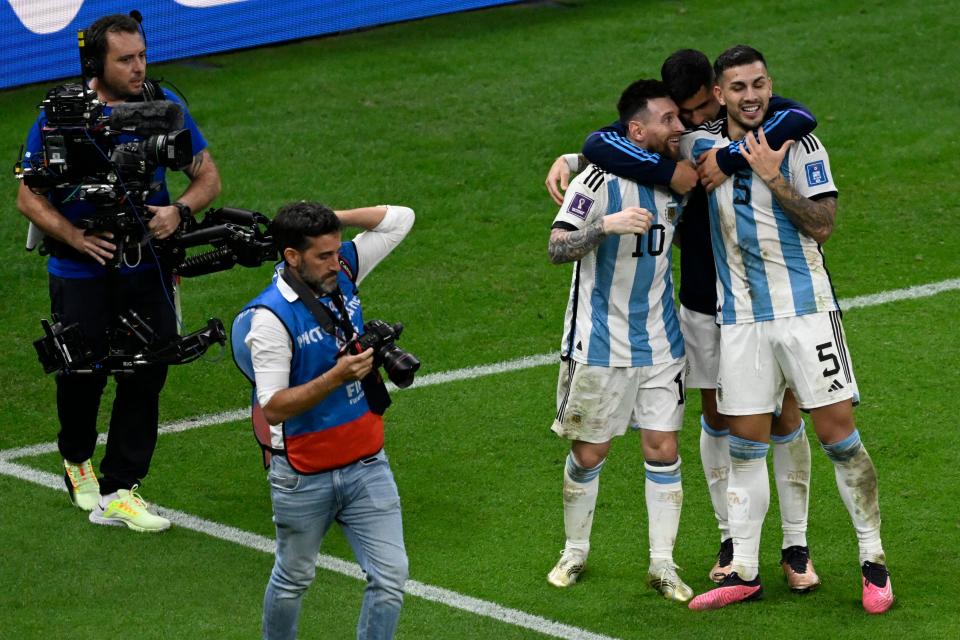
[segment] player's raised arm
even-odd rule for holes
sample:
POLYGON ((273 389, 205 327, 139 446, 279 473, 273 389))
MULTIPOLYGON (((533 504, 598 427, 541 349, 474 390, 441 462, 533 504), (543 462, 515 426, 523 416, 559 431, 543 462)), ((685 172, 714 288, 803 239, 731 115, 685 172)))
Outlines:
POLYGON ((691 164, 684 162, 677 162, 660 154, 647 151, 635 145, 626 138, 622 127, 619 122, 589 134, 585 141, 582 152, 586 159, 608 172, 643 184, 668 186, 676 192, 682 194, 689 192, 696 184, 697 180, 696 172, 691 164))

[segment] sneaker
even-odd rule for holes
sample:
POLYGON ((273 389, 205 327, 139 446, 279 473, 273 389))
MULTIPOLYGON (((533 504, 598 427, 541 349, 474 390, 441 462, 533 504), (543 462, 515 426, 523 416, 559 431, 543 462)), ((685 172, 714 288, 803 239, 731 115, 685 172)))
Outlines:
POLYGON ((547 577, 548 582, 553 585, 560 588, 566 588, 576 583, 578 577, 584 568, 586 559, 586 552, 579 549, 566 548, 562 551, 560 559, 556 565, 550 572, 547 577))
POLYGON ((677 572, 678 567, 673 562, 665 562, 651 567, 647 575, 648 584, 666 599, 684 603, 690 601, 694 595, 693 589, 683 582, 677 572))
POLYGON ((863 585, 862 598, 863 607, 869 614, 880 614, 885 612, 894 604, 894 597, 889 573, 885 565, 865 561, 862 566, 863 585))
POLYGON ((126 526, 131 529, 140 532, 159 532, 169 529, 171 522, 165 518, 151 513, 147 509, 147 504, 136 491, 139 485, 135 485, 129 490, 121 489, 116 492, 117 497, 112 500, 103 508, 98 500, 95 510, 90 513, 89 520, 96 524, 112 526, 126 526))
POLYGON ((99 484, 90 459, 75 465, 67 460, 63 460, 64 470, 64 482, 68 491, 71 502, 77 507, 85 511, 92 511, 97 505, 100 497, 99 484))
POLYGON ((762 596, 762 588, 759 575, 750 581, 745 581, 734 571, 727 576, 719 586, 694 598, 688 605, 691 610, 702 610, 717 609, 731 604, 758 599, 762 596))
POLYGON ((781 563, 789 588, 796 593, 807 593, 816 589, 820 584, 820 580, 814 569, 809 556, 809 549, 805 546, 791 546, 781 551, 781 563))
POLYGON ((732 572, 733 544, 732 538, 728 538, 721 543, 716 562, 710 572, 709 579, 715 583, 719 584, 732 572))

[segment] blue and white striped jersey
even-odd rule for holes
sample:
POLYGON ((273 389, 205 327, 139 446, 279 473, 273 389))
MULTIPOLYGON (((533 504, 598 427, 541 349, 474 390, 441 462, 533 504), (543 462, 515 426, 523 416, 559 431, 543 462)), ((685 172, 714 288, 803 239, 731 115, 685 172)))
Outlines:
MULTIPOLYGON (((719 324, 742 324, 835 310, 839 310, 820 245, 813 239, 797 230, 763 181, 751 169, 737 171, 709 196, 710 226, 717 276, 718 309, 717 316, 719 324)), ((811 133, 795 143, 788 151, 781 166, 782 175, 803 197, 836 195, 827 153, 818 139, 811 133)), ((708 149, 728 146, 731 142, 727 134, 726 120, 720 120, 685 134, 681 141, 681 154, 694 161, 708 149)))
POLYGON ((677 203, 669 190, 663 187, 642 186, 604 172, 591 164, 587 169, 575 178, 567 190, 565 200, 554 222, 554 227, 582 229, 599 218, 631 206, 642 207, 656 214, 650 230, 644 235, 611 236, 575 264, 565 317, 561 354, 578 362, 598 366, 642 367, 667 362, 684 356, 684 346, 674 302, 671 269, 671 246, 677 215, 668 212, 667 203, 677 203))

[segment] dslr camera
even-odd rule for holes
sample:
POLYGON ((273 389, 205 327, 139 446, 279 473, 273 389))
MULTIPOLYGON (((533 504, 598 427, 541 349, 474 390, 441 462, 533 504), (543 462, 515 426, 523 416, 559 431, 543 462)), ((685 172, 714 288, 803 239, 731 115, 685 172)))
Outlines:
POLYGON ((399 348, 395 343, 404 329, 402 323, 389 324, 380 320, 372 320, 364 323, 364 333, 349 343, 341 350, 340 355, 348 353, 359 354, 370 348, 374 349, 374 363, 376 367, 382 367, 387 374, 390 381, 399 388, 405 388, 411 385, 414 379, 414 375, 421 365, 420 361, 413 355, 399 348))

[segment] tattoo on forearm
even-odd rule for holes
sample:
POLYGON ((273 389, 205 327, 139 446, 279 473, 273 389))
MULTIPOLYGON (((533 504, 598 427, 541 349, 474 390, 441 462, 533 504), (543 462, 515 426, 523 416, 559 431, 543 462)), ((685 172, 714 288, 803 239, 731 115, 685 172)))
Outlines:
POLYGON ((607 237, 603 230, 603 222, 602 218, 582 229, 577 231, 569 231, 561 229, 552 229, 548 250, 552 263, 557 264, 578 260, 594 249, 607 237))
POLYGON ((189 168, 185 171, 191 178, 195 178, 198 174, 204 160, 204 153, 202 152, 195 155, 191 164, 189 168))
POLYGON ((832 232, 835 220, 836 208, 836 199, 831 197, 814 201, 799 194, 793 187, 785 181, 782 175, 778 175, 772 180, 766 183, 790 220, 803 233, 821 242, 825 241, 832 232))

